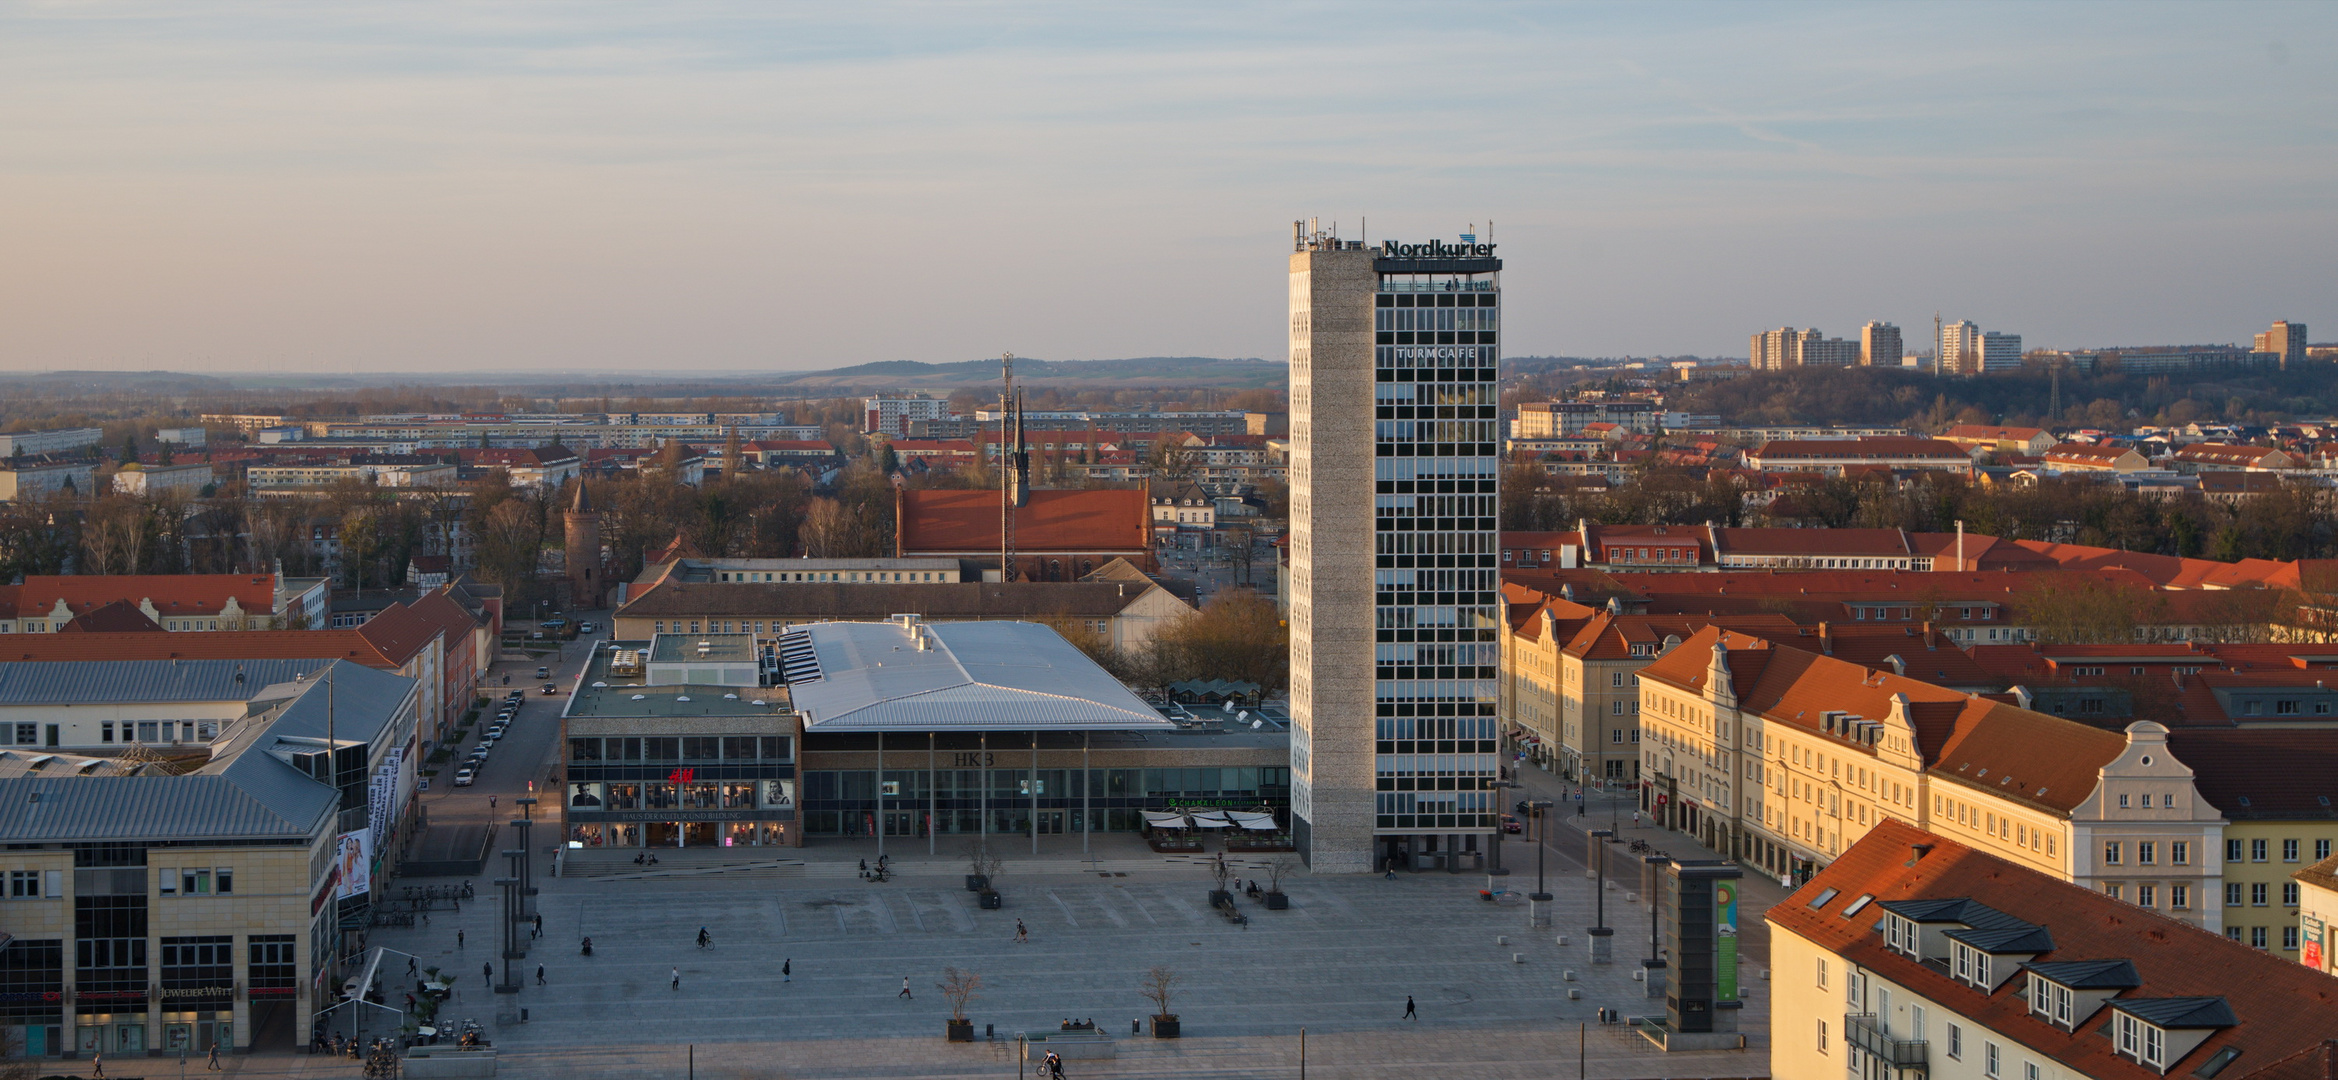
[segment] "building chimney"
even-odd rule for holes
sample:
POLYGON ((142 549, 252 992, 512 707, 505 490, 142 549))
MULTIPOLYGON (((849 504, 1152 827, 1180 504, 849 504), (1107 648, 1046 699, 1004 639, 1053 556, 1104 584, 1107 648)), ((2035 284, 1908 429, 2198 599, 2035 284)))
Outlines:
POLYGON ((1831 642, 1831 630, 1829 622, 1822 620, 1817 627, 1817 633, 1822 655, 1832 656, 1831 642))

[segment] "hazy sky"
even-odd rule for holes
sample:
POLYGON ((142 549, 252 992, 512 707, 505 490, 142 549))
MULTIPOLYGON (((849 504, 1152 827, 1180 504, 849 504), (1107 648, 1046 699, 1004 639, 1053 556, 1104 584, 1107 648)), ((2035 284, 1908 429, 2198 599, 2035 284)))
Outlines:
POLYGON ((1507 260, 1506 354, 1743 354, 1749 332, 1788 323, 1847 336, 1879 317, 1928 342, 1933 311, 2023 335, 2031 347, 2237 341, 2283 317, 2338 341, 2338 4, 1473 5, 1443 2, 1381 5, 387 4, 10 5, 0 9, 0 368, 157 367, 220 371, 807 368, 879 360, 1284 355, 1290 221, 1312 215, 1375 238, 1428 239, 1488 225, 1507 260))

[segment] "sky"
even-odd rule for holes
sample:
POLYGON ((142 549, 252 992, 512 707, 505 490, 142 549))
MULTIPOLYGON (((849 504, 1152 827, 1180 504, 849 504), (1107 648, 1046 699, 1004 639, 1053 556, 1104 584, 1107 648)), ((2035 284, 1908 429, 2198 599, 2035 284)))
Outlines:
POLYGON ((1059 4, 28 4, 0 5, 0 371, 97 368, 289 373, 781 371, 895 360, 1285 355, 1291 222, 1310 217, 1377 242, 1490 234, 1504 260, 1506 355, 1744 355, 1749 333, 1786 324, 1852 338, 1872 318, 1928 343, 1933 314, 2022 335, 2030 348, 2237 342, 2285 317, 2338 341, 2338 4, 1059 4))

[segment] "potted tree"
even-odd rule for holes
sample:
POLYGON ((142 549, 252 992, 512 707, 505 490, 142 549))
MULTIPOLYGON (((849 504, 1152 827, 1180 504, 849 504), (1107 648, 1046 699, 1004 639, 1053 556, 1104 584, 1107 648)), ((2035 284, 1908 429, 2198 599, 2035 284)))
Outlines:
POLYGON ((1228 888, 1228 882, 1231 870, 1221 852, 1210 865, 1215 885, 1209 896, 1209 905, 1214 910, 1230 907, 1232 903, 1232 895, 1228 888))
POLYGON ((975 872, 969 876, 971 884, 978 879, 980 885, 976 888, 979 906, 984 909, 996 910, 1003 908, 1003 898, 995 886, 1003 865, 1003 857, 986 842, 977 842, 970 860, 975 872))
POLYGON ((965 1016, 965 1009, 969 1000, 977 996, 982 984, 978 973, 946 966, 941 983, 936 984, 951 1007, 951 1015, 946 1028, 947 1041, 962 1042, 973 1042, 973 1025, 965 1016))
POLYGON ((997 875, 1003 860, 986 841, 977 840, 969 843, 966 849, 968 872, 965 877, 967 891, 982 893, 993 891, 993 880, 997 875))
POLYGON ((1295 870, 1297 866, 1297 859, 1286 855, 1269 860, 1266 865, 1269 876, 1269 889, 1265 895, 1266 907, 1270 910, 1286 910, 1289 905, 1288 897, 1280 888, 1280 879, 1295 870))
POLYGON ((1155 1006, 1152 1016, 1153 1035, 1157 1039, 1178 1039, 1181 1033, 1179 1017, 1170 1011, 1172 999, 1180 978, 1173 970, 1165 966, 1154 966, 1140 979, 1140 993, 1155 1006))

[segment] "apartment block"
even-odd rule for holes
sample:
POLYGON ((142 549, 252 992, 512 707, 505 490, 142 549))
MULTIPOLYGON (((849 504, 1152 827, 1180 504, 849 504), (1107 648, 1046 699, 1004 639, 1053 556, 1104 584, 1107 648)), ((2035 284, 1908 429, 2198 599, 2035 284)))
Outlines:
POLYGON ((1797 331, 1789 326, 1756 334, 1751 337, 1751 366, 1757 370, 1785 370, 1803 367, 1849 367, 1861 363, 1862 342, 1838 338, 1826 338, 1820 330, 1814 328, 1797 331))
POLYGON ((2302 323, 2283 320, 2274 322, 2269 330, 2254 335, 2254 352, 2279 356, 2279 363, 2284 368, 2302 364, 2306 360, 2307 326, 2302 323))
POLYGON ((2304 1080, 2338 1073, 2338 1010, 2327 977, 2001 858, 1955 837, 1892 822, 1872 832, 1837 862, 1771 910, 1771 1075, 2007 1080, 2157 1080, 2164 1077, 2224 1080, 2304 1080))
POLYGON ((1860 365, 1875 367, 1901 367, 1903 362, 1902 334, 1897 326, 1887 322, 1871 321, 1862 328, 1860 342, 1860 365))
POLYGON ((2117 733, 1710 626, 1641 671, 1642 805, 1661 823, 1770 873, 1796 880, 1835 860, 1886 820, 1938 832, 1995 856, 2212 930, 2221 930, 2223 816, 2196 788, 2193 771, 2170 751, 2166 726, 2140 721, 2117 733))

